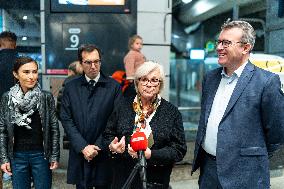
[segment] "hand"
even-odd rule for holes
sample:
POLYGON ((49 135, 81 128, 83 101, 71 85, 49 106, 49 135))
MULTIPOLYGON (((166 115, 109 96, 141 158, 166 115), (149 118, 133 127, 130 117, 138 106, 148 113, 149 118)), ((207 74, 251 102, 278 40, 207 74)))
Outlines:
POLYGON ((98 146, 94 145, 87 145, 82 151, 83 154, 85 159, 88 161, 91 161, 94 157, 98 155, 98 151, 101 150, 98 146))
POLYGON ((109 147, 110 151, 112 151, 114 153, 123 153, 125 150, 125 136, 123 136, 118 143, 118 139, 116 136, 114 139, 110 144, 109 147))
POLYGON ((51 162, 50 165, 50 169, 53 170, 58 168, 59 164, 56 160, 55 162, 51 162))
POLYGON ((151 157, 151 149, 149 149, 148 146, 144 153, 145 154, 145 158, 148 159, 152 158, 151 157))
POLYGON ((1 170, 6 173, 10 176, 12 175, 10 164, 11 163, 5 163, 1 165, 1 170))
POLYGON ((128 145, 128 151, 129 155, 133 158, 138 158, 138 156, 137 152, 134 151, 130 145, 129 143, 128 145))

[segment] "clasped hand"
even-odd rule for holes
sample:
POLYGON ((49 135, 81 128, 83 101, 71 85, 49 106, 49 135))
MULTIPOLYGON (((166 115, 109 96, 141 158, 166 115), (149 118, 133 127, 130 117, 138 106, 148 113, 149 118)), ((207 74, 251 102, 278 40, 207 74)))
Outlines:
POLYGON ((83 154, 85 159, 88 161, 90 161, 96 156, 97 156, 99 151, 101 150, 98 146, 94 145, 87 145, 82 151, 83 154))

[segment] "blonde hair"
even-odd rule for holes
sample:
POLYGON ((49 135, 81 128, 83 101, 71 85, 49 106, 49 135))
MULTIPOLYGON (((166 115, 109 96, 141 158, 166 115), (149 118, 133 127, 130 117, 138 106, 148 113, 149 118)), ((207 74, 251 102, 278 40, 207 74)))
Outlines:
POLYGON ((160 83, 159 93, 161 92, 164 87, 164 83, 165 77, 164 70, 162 66, 156 62, 151 61, 147 61, 138 67, 134 75, 135 79, 134 78, 134 83, 137 94, 138 92, 138 85, 139 79, 143 77, 156 70, 158 70, 160 73, 160 78, 159 78, 161 82, 160 83))
POLYGON ((136 39, 140 39, 143 40, 141 36, 137 35, 133 35, 133 36, 129 38, 128 45, 129 50, 132 49, 132 45, 133 45, 136 39))

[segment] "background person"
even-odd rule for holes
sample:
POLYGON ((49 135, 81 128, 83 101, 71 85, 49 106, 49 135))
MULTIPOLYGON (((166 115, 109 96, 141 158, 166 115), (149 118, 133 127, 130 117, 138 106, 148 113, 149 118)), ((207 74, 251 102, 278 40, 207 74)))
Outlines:
POLYGON ((16 45, 17 37, 15 33, 8 31, 4 31, 0 33, 0 83, 0 97, 1 97, 3 93, 9 90, 14 84, 14 78, 12 72, 15 61, 18 56, 18 54, 16 50, 16 45))
POLYGON ((255 43, 255 32, 252 26, 248 23, 244 21, 232 21, 224 24, 216 44, 217 46, 218 62, 222 67, 209 72, 204 78, 202 90, 201 113, 196 141, 192 172, 197 170, 200 167, 199 185, 201 189, 221 188, 226 189, 270 189, 269 163, 268 157, 284 142, 284 96, 281 90, 279 76, 275 74, 261 69, 253 65, 249 60, 249 55, 255 43))
POLYGON ((99 48, 94 45, 83 45, 78 50, 78 58, 82 66, 84 73, 81 77, 74 79, 66 84, 63 93, 61 108, 61 122, 70 141, 69 156, 67 175, 67 184, 76 184, 76 189, 87 189, 95 187, 97 189, 108 189, 111 185, 111 166, 107 154, 101 147, 101 135, 105 128, 108 119, 114 107, 119 101, 121 94, 121 90, 119 84, 113 79, 104 75, 101 71, 101 54, 99 48))
MULTIPOLYGON (((145 152, 145 156, 147 160, 147 176, 148 188, 154 188, 156 189, 169 187, 170 177, 175 162, 181 161, 186 153, 186 147, 182 116, 176 107, 161 97, 160 94, 164 84, 164 73, 161 65, 153 62, 144 62, 136 71, 134 77, 134 81, 137 94, 134 100, 126 97, 123 100, 111 115, 103 136, 105 143, 113 153, 117 153, 113 162, 114 169, 113 188, 121 189, 137 161, 137 153, 133 151, 129 144, 133 131, 138 129, 146 134, 149 142, 149 146, 145 152)), ((137 189, 143 187, 137 173, 137 178, 133 181, 131 188, 137 189)))
POLYGON ((55 112, 54 100, 52 94, 48 92, 42 91, 38 83, 38 65, 32 58, 26 57, 21 57, 16 60, 13 71, 13 74, 17 82, 9 91, 2 96, 0 110, 0 150, 1 170, 12 176, 13 189, 26 189, 31 188, 31 177, 33 177, 33 181, 35 188, 50 189, 52 183, 51 170, 56 169, 58 166, 60 152, 59 151, 59 130, 58 123, 55 112))
MULTIPOLYGON (((60 120, 60 116, 61 106, 62 97, 65 85, 73 79, 80 77, 83 73, 83 69, 79 61, 75 61, 71 63, 70 63, 68 67, 68 72, 67 77, 64 81, 61 88, 58 93, 56 107, 56 111, 58 119, 60 120)), ((63 140, 63 149, 69 149, 69 143, 70 143, 66 133, 64 131, 63 140)))
POLYGON ((142 37, 138 35, 133 35, 129 40, 128 45, 129 51, 125 57, 124 58, 124 65, 126 74, 126 78, 130 83, 130 84, 127 88, 124 93, 125 96, 133 96, 133 98, 136 94, 133 81, 134 81, 134 75, 137 68, 146 61, 146 60, 145 56, 141 53, 141 50, 143 46, 143 41, 142 37))

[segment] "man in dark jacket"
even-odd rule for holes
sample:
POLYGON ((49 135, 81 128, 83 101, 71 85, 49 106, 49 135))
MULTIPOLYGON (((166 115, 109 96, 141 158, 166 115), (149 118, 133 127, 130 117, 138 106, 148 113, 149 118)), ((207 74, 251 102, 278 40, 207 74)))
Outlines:
POLYGON ((100 50, 94 45, 86 45, 79 48, 78 53, 78 58, 82 66, 84 73, 81 77, 74 79, 66 84, 63 94, 60 115, 62 124, 70 141, 69 160, 67 174, 67 183, 72 184, 76 184, 76 189, 89 189, 94 187, 97 189, 106 189, 110 188, 111 174, 111 169, 107 154, 108 154, 107 150, 102 149, 101 139, 101 135, 105 128, 108 119, 114 107, 118 102, 121 96, 121 90, 119 84, 111 78, 106 76, 100 71, 101 65, 101 57, 100 50))
POLYGON ((7 31, 3 31, 5 32, 0 33, 0 97, 1 97, 3 93, 7 91, 14 85, 14 81, 12 71, 14 63, 18 55, 17 56, 16 45, 17 37, 13 32, 7 31))

